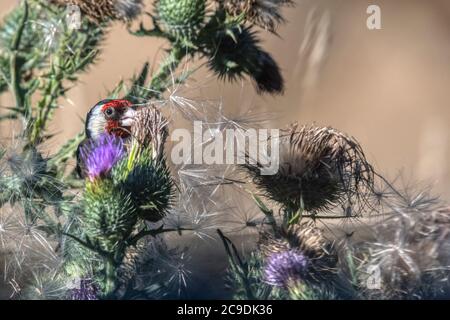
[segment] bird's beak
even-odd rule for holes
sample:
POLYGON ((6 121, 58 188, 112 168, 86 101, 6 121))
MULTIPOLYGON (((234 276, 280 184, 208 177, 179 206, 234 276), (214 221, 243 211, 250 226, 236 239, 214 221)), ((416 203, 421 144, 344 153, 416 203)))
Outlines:
POLYGON ((125 127, 131 127, 134 121, 134 118, 137 112, 136 110, 132 108, 128 108, 125 112, 120 119, 120 126, 125 127))

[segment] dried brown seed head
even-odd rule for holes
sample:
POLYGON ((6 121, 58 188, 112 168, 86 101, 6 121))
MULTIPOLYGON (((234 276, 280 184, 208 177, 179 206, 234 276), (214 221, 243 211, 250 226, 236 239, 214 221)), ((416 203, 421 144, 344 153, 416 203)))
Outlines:
POLYGON ((258 188, 264 192, 267 197, 281 204, 290 211, 306 210, 312 214, 333 209, 338 206, 347 207, 358 206, 358 211, 367 204, 366 198, 369 194, 368 190, 372 190, 374 172, 372 167, 366 159, 361 147, 358 142, 344 134, 330 127, 300 126, 294 124, 289 129, 284 131, 279 140, 279 171, 274 175, 262 175, 260 170, 262 165, 258 163, 244 165, 258 188))
POLYGON ((55 4, 63 6, 68 5, 76 5, 80 8, 81 12, 87 16, 92 21, 99 23, 109 19, 116 20, 121 20, 128 21, 133 19, 141 13, 143 6, 142 0, 50 0, 55 4))
POLYGON ((224 6, 225 10, 232 16, 236 17, 243 16, 245 20, 271 32, 275 32, 277 25, 284 21, 281 11, 282 7, 295 4, 292 0, 214 0, 224 6))
POLYGON ((164 145, 168 135, 168 121, 156 107, 152 106, 150 106, 139 109, 135 117, 131 132, 133 143, 136 142, 138 146, 148 147, 150 146, 152 150, 154 159, 159 159, 163 156, 164 150, 164 145))

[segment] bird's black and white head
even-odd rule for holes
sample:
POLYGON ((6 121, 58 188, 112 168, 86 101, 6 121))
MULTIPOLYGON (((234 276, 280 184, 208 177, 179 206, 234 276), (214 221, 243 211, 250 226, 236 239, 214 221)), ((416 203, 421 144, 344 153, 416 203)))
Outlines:
POLYGON ((130 130, 136 111, 131 102, 127 100, 119 99, 109 99, 107 100, 103 100, 99 102, 91 109, 87 115, 85 126, 85 131, 87 139, 93 139, 95 140, 105 133, 117 136, 122 138, 126 138, 130 136, 130 130))

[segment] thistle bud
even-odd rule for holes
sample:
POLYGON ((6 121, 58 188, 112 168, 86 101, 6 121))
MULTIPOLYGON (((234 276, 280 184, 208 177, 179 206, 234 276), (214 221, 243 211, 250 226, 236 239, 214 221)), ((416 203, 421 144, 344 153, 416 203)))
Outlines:
POLYGON ((121 189, 130 194, 133 203, 139 207, 139 217, 147 221, 156 222, 162 219, 166 214, 172 199, 173 183, 170 173, 164 161, 157 162, 148 157, 144 162, 142 159, 135 166, 127 176, 120 184, 121 189))
POLYGON ((84 201, 85 212, 81 218, 82 223, 82 227, 89 239, 96 242, 103 251, 112 252, 116 248, 118 244, 129 236, 132 231, 137 219, 136 211, 130 195, 125 193, 108 181, 99 181, 101 182, 87 183, 84 201))
POLYGON ((156 5, 157 14, 165 29, 171 34, 176 37, 191 37, 200 29, 205 17, 205 0, 159 0, 156 5))
POLYGON ((272 56, 260 48, 258 36, 250 28, 235 28, 226 32, 222 30, 216 34, 214 39, 209 46, 214 49, 210 52, 209 68, 221 78, 225 78, 232 81, 243 77, 246 75, 250 76, 255 83, 259 93, 279 94, 283 92, 284 88, 284 81, 279 68, 272 56))

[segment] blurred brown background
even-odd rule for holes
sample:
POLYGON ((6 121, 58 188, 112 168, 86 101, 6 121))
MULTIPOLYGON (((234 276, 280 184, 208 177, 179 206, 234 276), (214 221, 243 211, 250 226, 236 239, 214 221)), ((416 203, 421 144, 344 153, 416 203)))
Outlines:
MULTIPOLYGON (((393 178, 401 169, 406 177, 428 182, 447 200, 450 196, 450 130, 450 110, 448 101, 450 97, 450 1, 446 0, 372 0, 297 0, 297 7, 285 10, 287 23, 279 28, 279 37, 264 33, 264 46, 280 64, 286 81, 286 91, 283 97, 257 96, 251 85, 226 84, 209 77, 204 90, 210 96, 223 98, 226 109, 233 110, 250 106, 256 110, 276 112, 280 115, 271 123, 271 127, 279 127, 293 121, 333 126, 354 136, 362 143, 368 156, 379 171, 393 178), (371 3, 381 6, 382 29, 371 31, 366 28, 367 8, 371 3)), ((51 142, 50 151, 80 131, 82 126, 81 117, 121 79, 127 79, 147 61, 155 64, 162 55, 161 47, 164 43, 157 40, 135 38, 129 35, 123 25, 117 25, 111 30, 98 64, 82 77, 82 83, 71 90, 66 101, 61 101, 62 105, 50 129, 59 136, 51 142)), ((19 1, 15 0, 0 0, 0 15, 4 16, 19 1)), ((202 70, 194 76, 201 84, 210 75, 202 70)), ((11 105, 11 98, 5 95, 0 98, 1 106, 11 105)))

